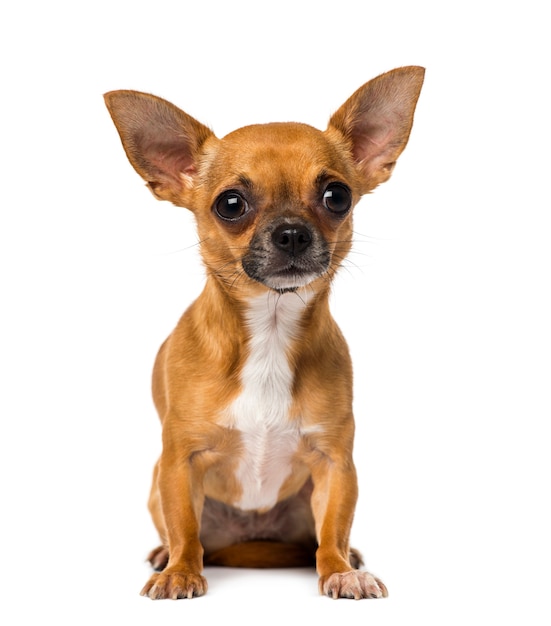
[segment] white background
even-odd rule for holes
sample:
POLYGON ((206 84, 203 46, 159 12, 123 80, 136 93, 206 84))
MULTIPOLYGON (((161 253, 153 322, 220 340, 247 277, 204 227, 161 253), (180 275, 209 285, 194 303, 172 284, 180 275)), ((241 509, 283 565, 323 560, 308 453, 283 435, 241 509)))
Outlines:
POLYGON ((1 10, 1 315, 1 622, 24 625, 53 618, 57 624, 179 624, 234 619, 248 625, 268 619, 330 624, 347 619, 372 624, 550 624, 549 440, 551 353, 549 139, 549 24, 542 1, 386 2, 242 2, 94 1, 6 2, 1 10), (334 290, 333 309, 351 345, 356 374, 357 458, 361 492, 353 536, 372 570, 386 581, 391 595, 386 601, 334 601, 318 596, 315 575, 308 571, 208 571, 210 594, 194 601, 153 602, 138 595, 150 572, 142 560, 157 540, 145 507, 152 466, 160 450, 160 432, 149 394, 149 374, 157 348, 201 288, 203 278, 192 220, 186 210, 156 202, 127 162, 101 96, 120 87, 148 91, 170 100, 221 134, 252 122, 296 120, 324 128, 330 115, 359 86, 382 71, 410 63, 426 66, 427 73, 410 142, 391 180, 356 207, 356 247, 334 290))

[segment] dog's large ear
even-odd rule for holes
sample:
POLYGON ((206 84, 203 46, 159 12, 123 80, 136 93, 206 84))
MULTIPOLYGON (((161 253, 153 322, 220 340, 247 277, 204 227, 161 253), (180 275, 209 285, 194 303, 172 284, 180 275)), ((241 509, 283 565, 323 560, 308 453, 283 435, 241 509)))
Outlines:
POLYGON ((119 134, 128 159, 158 199, 171 201, 180 205, 186 192, 193 188, 194 178, 197 173, 197 160, 204 142, 214 135, 211 130, 167 101, 152 95, 128 90, 107 92, 104 97, 107 106, 119 134))
POLYGON ((411 66, 396 69, 375 78, 358 89, 334 114, 330 119, 328 129, 329 134, 334 129, 338 130, 346 141, 357 165, 362 185, 362 193, 366 193, 389 178, 397 159, 407 144, 413 121, 413 116, 424 78, 424 71, 422 67, 411 66))

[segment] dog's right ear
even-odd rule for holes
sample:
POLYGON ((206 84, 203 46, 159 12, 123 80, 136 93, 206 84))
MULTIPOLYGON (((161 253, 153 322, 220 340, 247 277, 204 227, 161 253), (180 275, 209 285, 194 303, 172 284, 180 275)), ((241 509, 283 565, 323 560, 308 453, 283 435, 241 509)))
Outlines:
POLYGON ((140 176, 147 182, 150 189, 158 199, 170 201, 181 206, 188 192, 192 190, 197 172, 197 161, 202 148, 206 140, 215 136, 211 130, 169 102, 152 95, 128 90, 110 91, 104 96, 107 107, 119 134, 128 159, 140 176))

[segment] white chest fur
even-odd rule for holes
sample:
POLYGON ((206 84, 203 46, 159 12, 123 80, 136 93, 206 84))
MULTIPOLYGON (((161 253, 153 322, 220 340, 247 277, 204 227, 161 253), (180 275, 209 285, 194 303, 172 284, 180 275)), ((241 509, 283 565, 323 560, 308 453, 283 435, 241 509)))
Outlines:
POLYGON ((300 321, 306 302, 295 294, 290 293, 281 295, 270 293, 252 301, 247 314, 247 320, 250 331, 249 355, 242 371, 242 391, 228 409, 227 417, 231 426, 241 431, 244 451, 237 471, 237 477, 242 487, 241 499, 233 504, 244 510, 270 508, 277 502, 278 492, 291 470, 291 459, 296 449, 300 434, 298 426, 289 422, 288 414, 292 399, 293 374, 289 365, 288 354, 291 343, 298 333, 300 321))

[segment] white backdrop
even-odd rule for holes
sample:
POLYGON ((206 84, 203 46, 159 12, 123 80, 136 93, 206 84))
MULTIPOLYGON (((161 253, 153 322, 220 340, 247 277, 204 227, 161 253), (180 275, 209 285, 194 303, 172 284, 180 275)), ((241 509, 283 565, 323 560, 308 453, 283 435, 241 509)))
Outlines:
POLYGON ((52 616, 58 624, 177 624, 233 618, 250 625, 271 617, 328 624, 348 618, 372 624, 550 624, 549 439, 551 354, 549 139, 549 36, 542 2, 376 2, 167 2, 31 2, 1 8, 2 101, 0 152, 2 181, 0 243, 2 278, 1 368, 2 592, 0 616, 4 624, 31 624, 52 616), (150 573, 142 560, 157 541, 145 507, 152 465, 160 450, 160 432, 149 394, 150 369, 157 348, 201 288, 203 278, 191 216, 186 211, 155 201, 128 163, 101 97, 106 90, 124 88, 148 91, 169 99, 221 135, 247 123, 295 119, 324 129, 330 114, 360 85, 383 71, 414 63, 428 68, 410 142, 390 181, 360 203, 356 211, 357 244, 333 292, 333 309, 352 348, 356 374, 357 458, 361 495, 352 539, 365 555, 369 568, 387 583, 391 595, 386 601, 336 602, 317 596, 315 575, 304 570, 284 572, 209 570, 210 594, 194 601, 154 602, 137 595, 150 573))

